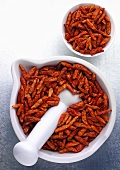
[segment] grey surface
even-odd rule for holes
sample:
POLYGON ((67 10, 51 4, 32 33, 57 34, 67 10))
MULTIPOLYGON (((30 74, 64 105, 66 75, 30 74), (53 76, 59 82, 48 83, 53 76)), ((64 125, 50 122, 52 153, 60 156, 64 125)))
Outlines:
MULTIPOLYGON (((52 0, 47 0, 42 2, 38 1, 22 0, 18 2, 14 0, 9 1, 5 0, 3 1, 1 0, 0 3, 0 170, 24 170, 28 169, 35 170, 50 170, 48 169, 57 170, 120 170, 120 74, 119 76, 120 70, 120 23, 118 15, 120 8, 120 4, 119 0, 114 1, 110 2, 109 0, 101 0, 101 4, 109 9, 113 16, 115 20, 116 30, 116 37, 113 44, 107 52, 97 58, 85 59, 99 68, 109 82, 113 89, 116 97, 117 109, 117 116, 115 125, 112 133, 109 138, 95 154, 88 158, 82 161, 74 163, 68 164, 59 164, 53 163, 40 159, 35 166, 31 167, 26 167, 21 165, 14 159, 13 155, 12 150, 14 146, 18 141, 18 140, 13 130, 10 119, 9 110, 10 97, 12 88, 11 65, 14 60, 23 57, 29 58, 28 57, 37 59, 42 58, 49 57, 53 55, 69 55, 73 56, 78 57, 68 50, 68 49, 64 44, 61 38, 60 32, 61 20, 64 11, 73 4, 81 1, 78 0, 74 0, 74 2, 71 0, 58 0, 60 1, 52 0), (44 17, 49 22, 41 22, 44 17), (37 26, 39 29, 36 30, 37 26)), ((95 0, 88 2, 96 2, 95 0)))

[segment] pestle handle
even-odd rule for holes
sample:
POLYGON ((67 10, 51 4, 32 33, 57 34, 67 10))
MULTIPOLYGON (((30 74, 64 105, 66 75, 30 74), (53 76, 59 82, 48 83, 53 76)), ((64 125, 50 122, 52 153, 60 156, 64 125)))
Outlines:
POLYGON ((49 109, 46 113, 36 125, 34 128, 25 140, 18 143, 14 146, 13 152, 14 156, 18 162, 26 166, 31 166, 35 164, 37 162, 38 158, 38 152, 49 138, 53 133, 55 129, 57 126, 58 121, 60 117, 61 113, 65 111, 67 107, 64 103, 60 102, 58 102, 60 103, 56 106, 49 109))

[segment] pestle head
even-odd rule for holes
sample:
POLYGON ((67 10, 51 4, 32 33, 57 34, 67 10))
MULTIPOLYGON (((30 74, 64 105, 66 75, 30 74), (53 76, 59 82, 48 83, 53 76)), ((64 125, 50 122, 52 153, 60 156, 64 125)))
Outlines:
POLYGON ((23 165, 27 166, 31 166, 35 164, 37 162, 38 158, 38 151, 36 147, 31 144, 31 143, 26 140, 27 141, 22 141, 18 143, 14 146, 13 153, 14 156, 17 161, 23 165))

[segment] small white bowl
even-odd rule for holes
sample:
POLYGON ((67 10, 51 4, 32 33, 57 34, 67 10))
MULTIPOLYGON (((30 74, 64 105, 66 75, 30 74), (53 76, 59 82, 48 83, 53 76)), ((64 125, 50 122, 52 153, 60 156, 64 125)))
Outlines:
POLYGON ((17 99, 17 96, 20 85, 20 75, 19 64, 22 64, 25 68, 29 70, 32 66, 36 66, 39 68, 46 65, 55 65, 61 61, 66 61, 72 63, 79 63, 85 66, 97 75, 97 80, 103 88, 104 92, 108 95, 109 99, 109 108, 113 110, 111 112, 109 117, 109 121, 98 136, 90 143, 88 147, 84 148, 81 152, 77 153, 68 153, 60 154, 57 152, 49 151, 40 149, 39 153, 39 157, 46 160, 51 162, 62 163, 70 163, 82 160, 90 156, 97 151, 100 147, 108 138, 111 133, 115 123, 116 115, 116 103, 114 94, 112 89, 107 81, 100 71, 94 66, 91 64, 81 59, 69 56, 52 56, 54 57, 42 60, 24 59, 20 59, 13 62, 12 67, 13 85, 10 104, 10 115, 13 128, 16 134, 20 141, 24 140, 27 136, 24 134, 21 126, 16 115, 16 111, 11 107, 16 103, 17 99))
POLYGON ((71 44, 67 42, 67 40, 65 38, 65 29, 64 25, 66 22, 67 17, 69 13, 69 12, 73 12, 78 9, 79 5, 80 6, 95 5, 97 8, 97 6, 101 6, 102 8, 102 6, 98 4, 88 3, 81 3, 76 5, 74 6, 73 6, 69 9, 67 11, 64 15, 62 22, 62 31, 61 29, 62 38, 66 46, 74 53, 80 56, 85 57, 94 57, 102 54, 106 51, 107 51, 109 47, 110 47, 113 42, 115 35, 115 26, 114 21, 112 17, 106 8, 105 6, 105 11, 109 18, 110 18, 111 24, 111 31, 110 35, 111 37, 110 39, 104 48, 103 47, 104 52, 98 53, 92 56, 89 54, 83 54, 79 52, 78 52, 73 49, 71 44))

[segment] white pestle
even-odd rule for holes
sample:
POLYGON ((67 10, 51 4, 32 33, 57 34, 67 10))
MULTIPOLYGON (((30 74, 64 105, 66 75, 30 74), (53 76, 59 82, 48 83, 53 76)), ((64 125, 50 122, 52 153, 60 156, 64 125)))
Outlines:
POLYGON ((37 124, 25 140, 18 143, 14 146, 13 150, 13 154, 16 160, 23 165, 27 166, 31 166, 35 164, 37 162, 38 158, 38 152, 53 133, 55 129, 57 126, 58 121, 60 117, 61 113, 65 112, 68 106, 79 101, 80 101, 80 99, 78 95, 72 95, 69 91, 65 89, 64 91, 60 93, 59 98, 60 96, 60 101, 58 105, 53 107, 49 109, 37 124))

